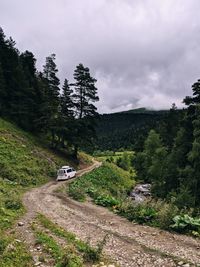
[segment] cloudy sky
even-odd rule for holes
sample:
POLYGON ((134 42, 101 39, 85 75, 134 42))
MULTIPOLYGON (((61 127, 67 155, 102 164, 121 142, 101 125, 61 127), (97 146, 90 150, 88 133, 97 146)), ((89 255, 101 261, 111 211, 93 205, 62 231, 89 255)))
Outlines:
POLYGON ((76 65, 81 62, 90 68, 92 75, 98 79, 97 85, 100 98, 98 105, 99 112, 112 112, 131 109, 139 107, 146 107, 156 109, 169 108, 174 101, 180 108, 183 97, 191 94, 191 86, 200 76, 200 0, 194 0, 33 0, 0 0, 0 24, 7 36, 12 36, 21 52, 27 50, 32 51, 37 59, 37 65, 40 70, 45 61, 45 57, 52 53, 56 54, 56 61, 59 71, 59 76, 62 81, 65 77, 71 80, 76 65))

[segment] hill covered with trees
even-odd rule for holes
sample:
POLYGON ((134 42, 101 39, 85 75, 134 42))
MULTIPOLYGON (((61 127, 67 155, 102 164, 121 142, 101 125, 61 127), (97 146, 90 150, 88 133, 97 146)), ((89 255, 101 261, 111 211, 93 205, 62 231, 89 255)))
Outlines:
MULTIPOLYGON (((160 131, 164 131, 164 125, 168 123, 166 122, 171 120, 171 112, 168 110, 164 110, 158 111, 150 110, 143 108, 122 112, 107 114, 99 115, 96 128, 97 135, 97 139, 94 141, 95 145, 95 150, 99 150, 103 151, 107 150, 116 151, 120 149, 132 150, 139 151, 142 149, 144 141, 148 133, 152 129, 159 129, 160 131)), ((180 110, 176 110, 176 116, 180 116, 184 112, 180 110)), ((175 110, 175 107, 171 108, 175 110)))
POLYGON ((15 47, 15 43, 12 38, 7 38, 0 27, 0 116, 15 123, 22 128, 35 134, 45 134, 51 141, 52 148, 67 148, 73 150, 74 156, 77 157, 77 152, 82 143, 88 143, 94 135, 93 119, 97 114, 96 108, 94 102, 98 101, 97 90, 95 86, 96 80, 90 74, 90 69, 79 63, 74 71, 74 79, 70 84, 66 78, 61 90, 60 85, 60 81, 57 75, 58 71, 55 61, 56 57, 54 53, 47 57, 41 73, 36 68, 36 60, 32 52, 26 51, 22 53, 15 47))
POLYGON ((177 205, 183 207, 200 207, 200 151, 200 79, 192 85, 192 96, 188 96, 183 100, 187 108, 185 109, 181 118, 176 117, 176 110, 171 110, 169 118, 159 131, 151 130, 148 135, 147 139, 145 141, 143 150, 137 154, 134 165, 137 170, 138 178, 153 183, 153 192, 156 197, 165 198, 169 199, 174 198, 177 205))

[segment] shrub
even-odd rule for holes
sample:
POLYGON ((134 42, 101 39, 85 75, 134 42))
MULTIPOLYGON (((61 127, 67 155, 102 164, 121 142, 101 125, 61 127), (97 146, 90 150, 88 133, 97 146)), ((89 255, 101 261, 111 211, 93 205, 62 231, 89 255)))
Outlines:
POLYGON ((99 195, 95 200, 95 204, 100 205, 106 207, 112 207, 118 205, 119 205, 120 202, 116 199, 113 197, 109 195, 99 195))
POLYGON ((90 197, 95 199, 96 197, 97 199, 98 194, 97 189, 93 188, 95 187, 90 187, 88 188, 87 188, 86 192, 90 197))
POLYGON ((5 206, 7 209, 18 210, 22 208, 22 204, 20 200, 11 199, 7 199, 6 201, 5 199, 5 206))
POLYGON ((169 202, 169 203, 159 200, 155 201, 156 200, 147 200, 140 203, 135 203, 131 200, 122 203, 118 208, 117 213, 131 221, 136 221, 139 223, 146 223, 146 224, 162 228, 163 229, 168 229, 172 228, 170 227, 173 221, 174 216, 180 212, 179 210, 173 203, 169 202))
POLYGON ((97 243, 97 247, 95 248, 90 246, 90 245, 89 241, 87 242, 85 246, 84 246, 82 251, 84 252, 83 257, 86 262, 94 262, 92 263, 99 262, 100 260, 102 255, 103 249, 106 243, 107 238, 107 234, 106 236, 104 236, 103 240, 97 243))
POLYGON ((83 202, 85 201, 86 197, 84 189, 80 187, 76 186, 76 184, 71 185, 71 183, 68 189, 68 192, 69 196, 78 201, 83 202))
POLYGON ((6 241, 4 239, 0 239, 0 254, 4 254, 3 253, 7 245, 6 241))
POLYGON ((150 224, 154 221, 157 216, 157 212, 154 206, 150 204, 150 201, 146 201, 139 203, 134 203, 131 201, 124 204, 124 202, 119 208, 118 213, 123 216, 127 218, 128 220, 133 221, 133 220, 138 222, 139 223, 146 223, 150 224))
POLYGON ((191 217, 187 214, 183 214, 185 215, 178 215, 173 218, 174 224, 170 226, 177 231, 180 232, 184 233, 184 232, 188 233, 188 232, 192 233, 192 232, 196 233, 195 232, 200 234, 200 218, 195 218, 191 217))
POLYGON ((56 265, 56 267, 82 267, 83 265, 82 259, 78 256, 75 253, 75 251, 73 247, 69 247, 65 252, 59 264, 56 265))
POLYGON ((157 218, 155 224, 155 226, 158 226, 163 229, 170 229, 170 227, 173 221, 173 219, 179 212, 179 210, 177 206, 170 202, 169 203, 162 201, 157 201, 156 206, 157 206, 156 208, 158 212, 157 213, 157 218))

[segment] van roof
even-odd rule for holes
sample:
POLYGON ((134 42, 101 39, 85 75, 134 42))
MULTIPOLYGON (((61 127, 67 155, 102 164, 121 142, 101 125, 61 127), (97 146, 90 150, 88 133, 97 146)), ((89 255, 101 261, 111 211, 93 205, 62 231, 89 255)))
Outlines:
POLYGON ((63 169, 71 168, 69 166, 62 166, 62 170, 63 169))

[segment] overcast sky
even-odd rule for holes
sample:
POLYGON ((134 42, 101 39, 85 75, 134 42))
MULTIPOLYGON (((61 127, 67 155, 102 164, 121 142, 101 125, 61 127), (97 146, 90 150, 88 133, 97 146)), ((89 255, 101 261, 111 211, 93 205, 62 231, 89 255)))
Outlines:
POLYGON ((59 76, 62 81, 65 77, 71 80, 76 65, 82 63, 90 68, 92 75, 98 79, 97 85, 100 98, 98 105, 99 112, 112 112, 131 109, 139 107, 146 107, 156 109, 169 108, 174 101, 180 108, 183 97, 191 94, 191 86, 200 76, 200 0, 194 0, 33 0, 0 0, 0 24, 7 36, 12 36, 21 52, 27 50, 32 51, 37 59, 37 67, 41 69, 46 57, 52 53, 56 53, 56 61, 59 71, 59 76))

